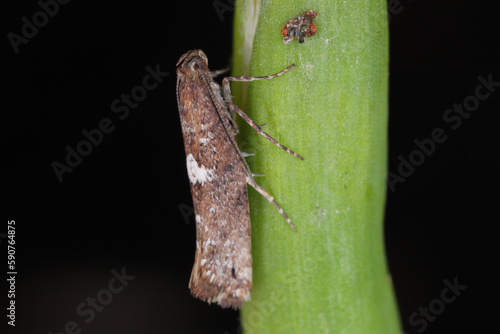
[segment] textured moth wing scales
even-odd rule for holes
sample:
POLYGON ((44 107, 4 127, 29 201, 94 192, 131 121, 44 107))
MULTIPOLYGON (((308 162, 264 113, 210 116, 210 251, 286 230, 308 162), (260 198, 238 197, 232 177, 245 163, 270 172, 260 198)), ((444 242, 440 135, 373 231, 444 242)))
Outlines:
POLYGON ((177 94, 186 156, 186 162, 195 212, 197 239, 195 261, 189 285, 192 294, 205 301, 218 303, 223 307, 240 308, 242 302, 249 299, 252 285, 252 266, 249 210, 245 167, 240 158, 239 151, 229 137, 234 135, 234 129, 229 118, 229 112, 220 97, 214 95, 212 86, 217 84, 212 79, 208 70, 207 58, 201 50, 193 50, 182 56, 178 64, 177 94))
MULTIPOLYGON (((266 80, 281 76, 296 65, 293 64, 276 74, 258 77, 236 76, 225 77, 222 81, 222 87, 213 80, 214 75, 209 71, 207 56, 200 50, 193 50, 182 55, 177 64, 177 97, 186 153, 186 163, 193 201, 195 214, 197 235, 195 261, 189 285, 193 295, 209 303, 215 302, 224 307, 240 308, 243 301, 249 300, 252 283, 252 268, 249 207, 248 203, 247 184, 249 184, 269 201, 287 221, 294 232, 296 230, 289 217, 271 195, 255 182, 254 176, 245 160, 246 154, 241 152, 234 137, 238 129, 234 119, 236 114, 243 118, 253 129, 281 149, 302 160, 305 158, 280 143, 267 134, 247 115, 233 103, 229 81, 245 81, 266 80)), ((299 17, 299 27, 305 18, 299 17)), ((299 30, 295 29, 293 33, 298 34, 299 30)))

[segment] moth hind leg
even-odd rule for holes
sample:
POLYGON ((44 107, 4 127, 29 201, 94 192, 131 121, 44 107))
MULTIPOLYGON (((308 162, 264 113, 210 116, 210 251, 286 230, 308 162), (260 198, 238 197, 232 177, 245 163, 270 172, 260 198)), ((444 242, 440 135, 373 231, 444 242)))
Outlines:
MULTIPOLYGON (((288 71, 296 65, 294 63, 280 72, 272 75, 259 77, 238 76, 228 77, 224 78, 222 82, 223 97, 230 115, 234 117, 237 112, 255 131, 263 136, 277 146, 296 157, 304 161, 304 158, 297 153, 291 150, 277 141, 261 129, 261 126, 257 125, 254 121, 232 102, 232 99, 230 87, 230 81, 241 81, 246 82, 258 80, 265 80, 274 78, 280 76, 288 71)), ((245 155, 237 149, 239 154, 247 172, 247 183, 250 185, 262 195, 270 202, 273 204, 278 211, 285 219, 295 233, 296 229, 291 220, 281 207, 268 192, 255 182, 254 177, 245 159, 245 155)))
POLYGON ((285 218, 287 222, 294 232, 298 232, 297 231, 291 220, 288 215, 284 212, 283 208, 279 205, 269 193, 259 185, 258 185, 252 177, 247 176, 247 183, 250 185, 256 190, 270 202, 272 203, 281 215, 285 218))

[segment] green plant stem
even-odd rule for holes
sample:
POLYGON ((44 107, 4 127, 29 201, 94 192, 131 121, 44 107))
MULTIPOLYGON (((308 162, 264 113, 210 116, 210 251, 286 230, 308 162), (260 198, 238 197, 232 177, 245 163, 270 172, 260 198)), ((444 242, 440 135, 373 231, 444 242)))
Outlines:
POLYGON ((242 322, 245 333, 385 333, 400 333, 399 319, 386 263, 383 242, 383 219, 386 187, 388 72, 388 34, 386 4, 383 0, 349 1, 240 1, 236 3, 233 75, 263 76, 276 73, 293 63, 297 66, 281 77, 247 84, 234 83, 233 88, 236 103, 259 124, 266 123, 264 130, 277 140, 305 157, 305 162, 293 157, 256 134, 249 126, 241 124, 240 146, 243 151, 255 153, 248 161, 254 173, 263 173, 265 177, 255 179, 278 201, 299 231, 295 234, 274 207, 255 191, 249 188, 252 227, 253 281, 252 300, 243 306, 242 322), (280 29, 289 20, 310 9, 317 10, 317 34, 300 45, 296 39, 289 45, 283 45, 280 29))

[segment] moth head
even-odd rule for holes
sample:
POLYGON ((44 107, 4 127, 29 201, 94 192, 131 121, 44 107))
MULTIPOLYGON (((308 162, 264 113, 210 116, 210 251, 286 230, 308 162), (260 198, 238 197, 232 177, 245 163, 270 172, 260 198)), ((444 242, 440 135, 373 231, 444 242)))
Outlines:
POLYGON ((179 60, 176 65, 178 70, 185 72, 193 73, 197 72, 203 74, 209 72, 208 64, 208 60, 205 54, 202 50, 196 49, 187 52, 181 56, 179 60))

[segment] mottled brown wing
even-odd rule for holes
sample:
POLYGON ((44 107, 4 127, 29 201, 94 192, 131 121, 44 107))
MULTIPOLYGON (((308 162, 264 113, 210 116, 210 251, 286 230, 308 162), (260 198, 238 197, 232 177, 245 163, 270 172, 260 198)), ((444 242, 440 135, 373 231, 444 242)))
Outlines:
POLYGON ((217 302, 223 307, 239 308, 242 302, 249 299, 252 282, 252 267, 249 210, 245 168, 235 147, 229 137, 222 122, 229 126, 228 118, 220 118, 217 108, 225 115, 221 100, 208 92, 213 84, 210 77, 192 78, 179 74, 177 92, 186 156, 186 161, 195 213, 197 236, 195 261, 189 285, 193 295, 210 303, 217 302))

